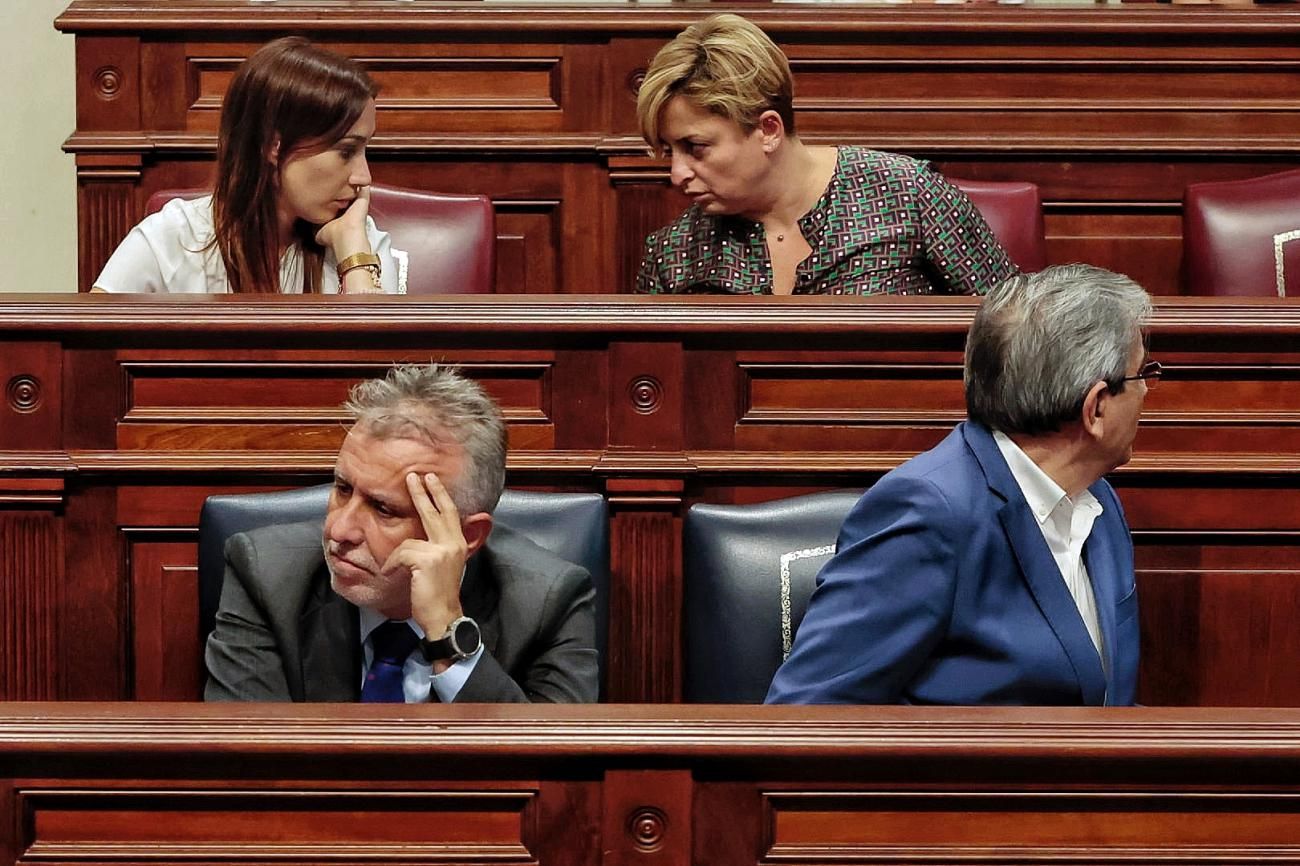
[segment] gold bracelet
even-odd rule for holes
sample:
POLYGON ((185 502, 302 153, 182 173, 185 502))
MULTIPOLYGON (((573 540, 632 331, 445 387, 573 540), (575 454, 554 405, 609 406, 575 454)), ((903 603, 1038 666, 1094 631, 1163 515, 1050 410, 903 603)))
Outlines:
POLYGON ((370 276, 373 289, 377 291, 382 291, 381 274, 379 265, 370 264, 361 265, 353 269, 362 269, 368 272, 370 276))
POLYGON ((337 264, 337 274, 342 285, 345 274, 351 270, 361 267, 374 268, 372 274, 377 282, 381 263, 378 255, 370 252, 359 252, 347 257, 337 264))

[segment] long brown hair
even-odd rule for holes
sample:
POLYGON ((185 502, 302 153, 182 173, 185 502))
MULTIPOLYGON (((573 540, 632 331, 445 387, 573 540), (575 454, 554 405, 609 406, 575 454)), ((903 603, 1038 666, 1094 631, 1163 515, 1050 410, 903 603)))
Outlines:
MULTIPOLYGON (((227 90, 222 108, 217 151, 217 172, 213 196, 214 242, 222 255, 231 292, 279 292, 278 168, 295 150, 328 148, 352 127, 379 89, 358 63, 318 47, 302 37, 285 37, 266 44, 239 67, 227 90), (278 158, 273 164, 271 155, 278 141, 278 158)), ((298 219, 293 229, 301 250, 307 291, 319 292, 324 250, 314 239, 316 228, 298 219)))

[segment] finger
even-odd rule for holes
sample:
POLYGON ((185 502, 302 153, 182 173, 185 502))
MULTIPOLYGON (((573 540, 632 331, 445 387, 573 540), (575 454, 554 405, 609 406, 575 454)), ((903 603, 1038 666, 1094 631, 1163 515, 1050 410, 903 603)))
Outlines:
POLYGON ((381 574, 386 575, 392 574, 400 568, 404 568, 410 571, 418 564, 418 553, 408 546, 411 540, 409 538, 391 552, 379 570, 381 574))
POLYGON ((445 540, 447 536, 442 521, 442 517, 421 476, 414 472, 408 472, 405 479, 408 491, 419 516, 425 533, 425 538, 431 541, 440 541, 445 540))
POLYGON ((452 562, 455 566, 456 550, 432 544, 424 540, 414 539, 407 539, 391 552, 380 569, 380 573, 387 575, 403 570, 414 574, 418 572, 430 572, 447 562, 452 562))
POLYGON ((434 505, 441 516, 446 526, 454 530, 457 536, 463 541, 463 534, 460 529, 460 517, 457 509, 448 491, 435 473, 431 472, 425 474, 424 481, 434 505))
POLYGON ((368 215, 368 210, 371 199, 371 189, 369 185, 364 185, 356 188, 356 196, 353 201, 349 206, 348 211, 353 213, 362 218, 368 215))

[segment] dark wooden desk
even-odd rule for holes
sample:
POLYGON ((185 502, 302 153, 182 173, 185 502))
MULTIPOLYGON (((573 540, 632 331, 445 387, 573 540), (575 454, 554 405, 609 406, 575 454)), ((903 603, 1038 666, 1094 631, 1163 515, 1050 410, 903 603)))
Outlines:
MULTIPOLYGON (((962 417, 961 350, 974 303, 963 299, 640 299, 622 296, 431 298, 0 296, 0 653, 0 697, 7 699, 177 699, 199 694, 194 564, 197 514, 210 492, 285 488, 327 480, 344 430, 338 406, 352 382, 383 373, 391 362, 442 359, 460 364, 503 403, 511 435, 509 484, 521 487, 597 491, 611 502, 612 580, 608 694, 616 701, 673 701, 680 692, 681 517, 691 502, 751 502, 829 487, 860 487, 941 438, 962 417)), ((1144 640, 1141 697, 1148 704, 1300 705, 1300 456, 1300 305, 1278 302, 1228 304, 1173 298, 1158 307, 1151 349, 1170 371, 1149 397, 1133 463, 1113 476, 1136 536, 1144 640)))
POLYGON ((990 4, 618 3, 580 5, 310 0, 74 0, 55 24, 76 38, 77 125, 65 148, 77 156, 81 288, 86 290, 155 190, 208 184, 221 99, 234 67, 265 41, 295 31, 362 61, 382 85, 371 164, 376 181, 425 189, 490 194, 498 213, 498 289, 514 293, 630 291, 646 235, 685 210, 687 200, 669 189, 666 163, 648 158, 635 121, 635 91, 655 50, 686 26, 712 12, 739 11, 764 27, 790 56, 795 76, 799 135, 812 143, 856 143, 935 160, 946 174, 977 179, 1034 181, 1043 188, 1050 260, 1085 261, 1129 273, 1156 294, 1177 294, 1181 197, 1188 182, 1262 175, 1300 164, 1300 108, 1295 99, 1300 50, 1300 12, 1287 6, 1208 8, 1150 4, 1044 8, 990 4))
POLYGON ((1280 710, 925 710, 916 708, 522 707, 215 706, 130 704, 19 704, 0 706, 0 860, 16 863, 381 863, 538 864, 542 866, 756 866, 760 864, 1172 864, 1300 862, 1300 713, 1280 710))

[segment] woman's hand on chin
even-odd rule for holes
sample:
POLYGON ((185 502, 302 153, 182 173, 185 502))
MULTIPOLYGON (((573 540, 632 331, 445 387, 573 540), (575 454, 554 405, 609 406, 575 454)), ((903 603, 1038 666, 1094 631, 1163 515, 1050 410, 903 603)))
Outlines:
POLYGON ((334 219, 324 224, 315 235, 315 241, 333 252, 335 260, 341 262, 349 256, 361 252, 372 252, 366 229, 366 225, 370 198, 370 187, 366 185, 358 188, 358 194, 348 207, 334 219))

